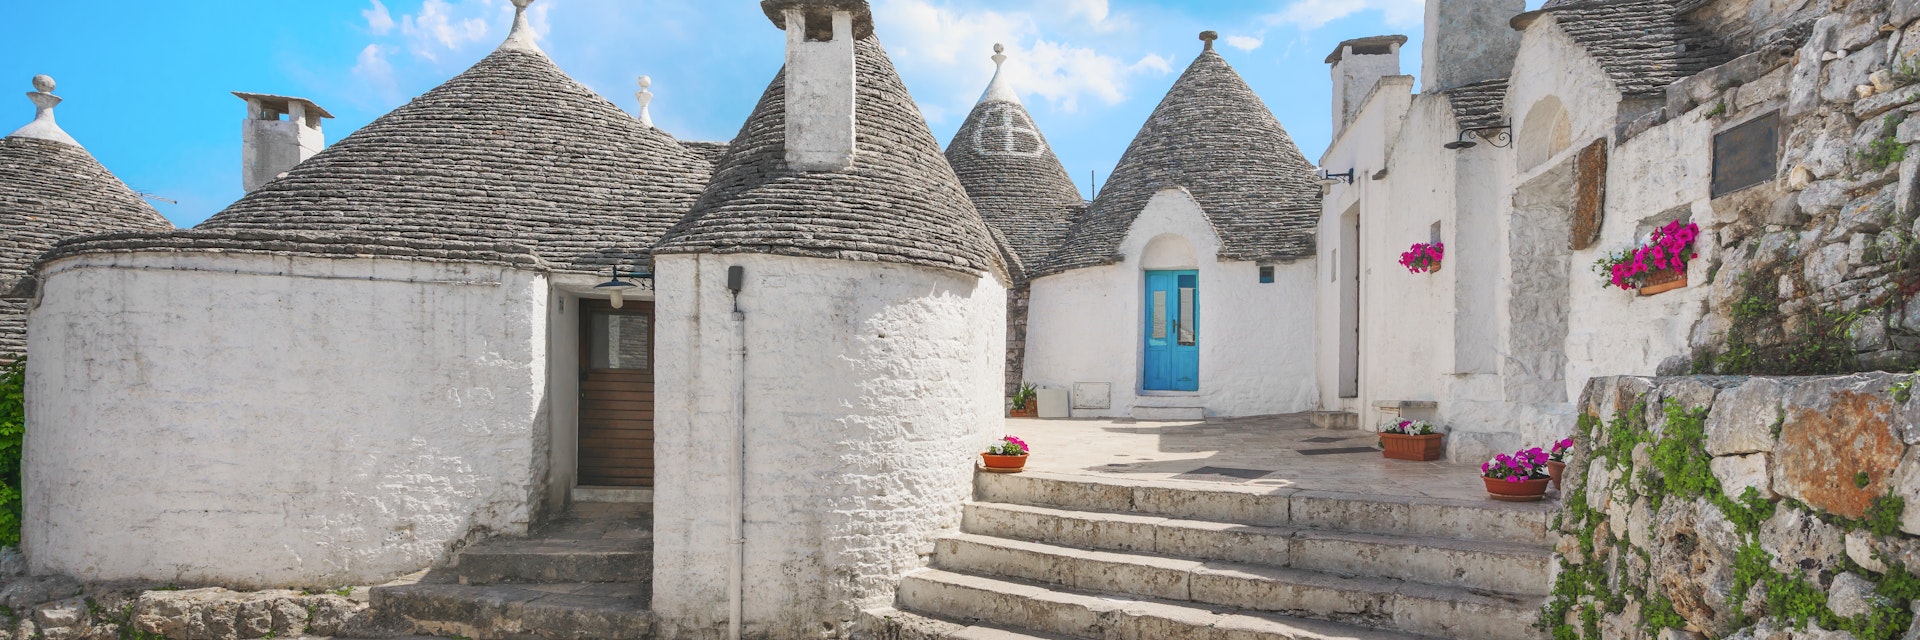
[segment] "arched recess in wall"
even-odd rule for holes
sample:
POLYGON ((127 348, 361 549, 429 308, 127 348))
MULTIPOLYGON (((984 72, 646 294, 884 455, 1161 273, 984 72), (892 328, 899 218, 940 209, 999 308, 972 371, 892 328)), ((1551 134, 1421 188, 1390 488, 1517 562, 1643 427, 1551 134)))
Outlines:
POLYGON ((1150 240, 1142 252, 1141 268, 1145 270, 1168 270, 1195 269, 1199 267, 1193 245, 1185 238, 1179 235, 1170 233, 1160 235, 1150 240))
POLYGON ((1517 160, 1519 170, 1523 172, 1533 169, 1571 147, 1572 137, 1570 116, 1561 101, 1556 96, 1549 96, 1538 101, 1529 109, 1519 132, 1517 160))

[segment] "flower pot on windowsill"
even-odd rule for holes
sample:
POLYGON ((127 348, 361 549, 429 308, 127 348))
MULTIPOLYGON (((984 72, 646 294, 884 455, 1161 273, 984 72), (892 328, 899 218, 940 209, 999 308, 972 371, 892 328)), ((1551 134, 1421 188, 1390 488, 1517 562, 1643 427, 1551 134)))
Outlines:
POLYGON ((996 473, 1017 473, 1023 470, 1028 455, 1007 456, 985 453, 981 454, 983 461, 983 470, 996 473))
POLYGON ((1383 450, 1383 458, 1416 461, 1433 461, 1441 458, 1444 434, 1410 435, 1391 433, 1380 433, 1380 439, 1383 450))
POLYGON ((1516 482, 1510 482, 1506 479, 1499 479, 1482 476, 1485 486, 1490 498, 1497 501, 1528 502, 1542 500, 1550 480, 1547 478, 1533 479, 1516 482))
POLYGON ((1639 289, 1639 296, 1650 296, 1689 286, 1686 270, 1667 269, 1649 272, 1645 277, 1639 289))

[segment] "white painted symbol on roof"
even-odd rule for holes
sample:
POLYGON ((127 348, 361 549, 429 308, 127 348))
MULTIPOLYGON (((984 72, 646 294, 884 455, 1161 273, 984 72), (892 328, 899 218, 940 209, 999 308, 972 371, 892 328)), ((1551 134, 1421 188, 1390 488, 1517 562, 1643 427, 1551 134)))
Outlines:
POLYGON ((975 153, 985 156, 1040 157, 1046 152, 1046 145, 1037 128, 1015 104, 995 103, 988 106, 984 115, 984 124, 976 130, 973 137, 975 153))

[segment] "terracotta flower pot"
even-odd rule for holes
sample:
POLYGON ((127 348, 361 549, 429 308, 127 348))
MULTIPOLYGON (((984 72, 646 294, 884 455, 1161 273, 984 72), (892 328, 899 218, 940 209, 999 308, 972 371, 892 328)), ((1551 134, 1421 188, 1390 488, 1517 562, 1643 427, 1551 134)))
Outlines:
POLYGON ((1523 502, 1537 501, 1543 498, 1550 479, 1545 478, 1528 480, 1520 482, 1509 482, 1505 479, 1490 478, 1483 476, 1483 480, 1490 498, 1500 501, 1523 502))
POLYGON ((1644 278, 1639 289, 1639 296, 1650 296, 1688 286, 1688 278, 1685 270, 1666 269, 1649 272, 1644 278))
POLYGON ((1549 460, 1546 464, 1549 470, 1550 478, 1550 482, 1553 488, 1558 489, 1561 487, 1561 481, 1566 464, 1564 462, 1549 460))
POLYGON ((1028 455, 1007 456, 982 453, 984 471, 999 473, 1017 473, 1023 470, 1028 455))
POLYGON ((1384 458, 1415 461, 1430 461, 1439 460, 1441 456, 1444 434, 1408 435, 1389 433, 1380 433, 1384 458))
POLYGON ((1009 417, 1018 418, 1037 418, 1037 402, 1029 401, 1023 406, 1011 408, 1009 412, 1009 417))

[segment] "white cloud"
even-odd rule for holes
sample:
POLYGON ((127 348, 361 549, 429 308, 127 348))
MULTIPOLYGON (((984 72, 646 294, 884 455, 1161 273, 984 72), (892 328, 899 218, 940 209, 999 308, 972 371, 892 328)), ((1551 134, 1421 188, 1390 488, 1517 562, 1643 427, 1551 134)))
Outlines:
POLYGON ((372 0, 372 7, 361 12, 368 24, 368 30, 376 36, 385 35, 392 31, 396 24, 386 6, 379 0, 372 0))
POLYGON ((1063 25, 1100 30, 1123 28, 1124 20, 1111 14, 1107 0, 1064 0, 1036 4, 1031 10, 1009 11, 961 9, 941 0, 880 0, 874 7, 881 34, 896 64, 913 79, 925 116, 938 123, 952 114, 966 114, 993 74, 992 44, 1005 44, 1009 59, 1004 73, 1022 95, 1041 97, 1063 111, 1076 112, 1083 97, 1113 104, 1125 101, 1132 76, 1169 70, 1166 61, 1152 55, 1130 64, 1116 54, 1045 37, 1046 28, 1063 25), (923 86, 929 78, 939 86, 923 86))
POLYGON ((358 56, 352 74, 356 79, 382 94, 392 93, 396 88, 393 66, 386 58, 387 50, 378 44, 368 44, 358 56))
POLYGON ((1267 18, 1270 23, 1291 25, 1307 30, 1317 29, 1333 21, 1361 12, 1374 11, 1381 13, 1387 26, 1407 28, 1420 26, 1424 16, 1424 0, 1298 0, 1267 18))
POLYGON ((1234 35, 1229 35, 1224 38, 1227 45, 1240 50, 1251 52, 1261 47, 1264 42, 1261 37, 1234 35))
POLYGON ((406 14, 400 21, 401 32, 409 40, 411 52, 429 60, 437 60, 440 53, 454 51, 487 38, 491 21, 498 21, 498 11, 489 11, 495 3, 490 0, 465 1, 456 5, 443 0, 426 0, 418 14, 406 14))

